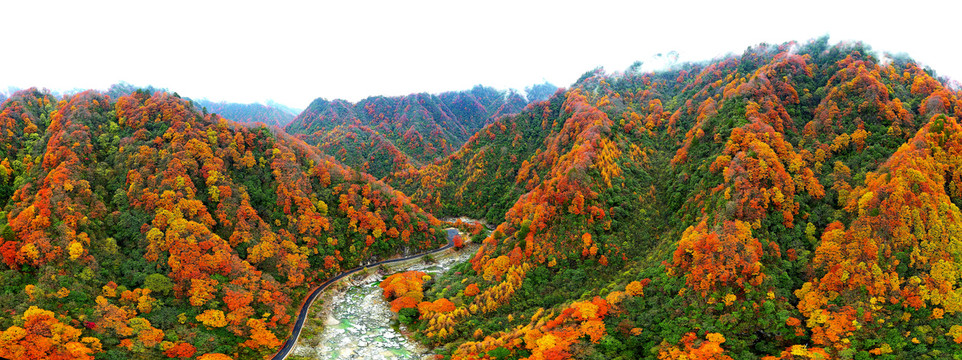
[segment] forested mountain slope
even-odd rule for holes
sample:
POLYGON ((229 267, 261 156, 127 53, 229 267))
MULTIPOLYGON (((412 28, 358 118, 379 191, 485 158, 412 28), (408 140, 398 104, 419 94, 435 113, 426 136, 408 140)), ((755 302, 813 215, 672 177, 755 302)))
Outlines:
POLYGON ((397 97, 369 97, 355 104, 342 100, 317 99, 293 121, 284 128, 288 133, 297 134, 308 143, 314 144, 343 163, 381 178, 393 172, 430 163, 455 151, 474 133, 500 116, 516 113, 528 103, 522 96, 514 92, 499 91, 492 88, 478 86, 468 91, 448 92, 437 95, 423 93, 397 97))
POLYGON ((960 189, 957 161, 962 153, 959 94, 908 59, 880 57, 858 43, 829 46, 824 38, 804 44, 760 45, 735 56, 654 73, 587 73, 573 87, 482 129, 459 150, 441 162, 402 172, 388 180, 435 214, 469 214, 500 223, 471 260, 425 290, 425 302, 452 302, 443 309, 418 305, 420 337, 452 358, 528 359, 745 358, 946 358, 962 352, 962 245, 958 238, 960 189))
POLYGON ((139 91, 115 99, 90 91, 59 99, 31 88, 11 96, 0 109, 0 257, 0 282, 4 286, 0 298, 0 356, 15 359, 146 359, 189 357, 210 353, 225 354, 231 358, 261 358, 276 351, 292 326, 292 317, 311 284, 318 283, 361 262, 438 247, 446 242, 438 220, 411 204, 405 196, 368 176, 343 166, 300 141, 262 127, 250 127, 193 109, 189 102, 164 92, 151 94, 139 91))

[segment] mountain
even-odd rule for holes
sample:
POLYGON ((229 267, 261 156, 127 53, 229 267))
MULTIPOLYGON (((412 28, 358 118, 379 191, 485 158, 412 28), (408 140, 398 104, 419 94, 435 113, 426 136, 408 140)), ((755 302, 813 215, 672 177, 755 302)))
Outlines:
POLYGON ((230 358, 262 358, 276 351, 290 332, 292 317, 310 287, 365 261, 437 248, 446 242, 439 221, 381 182, 342 165, 299 140, 267 128, 234 122, 212 113, 204 114, 186 100, 165 92, 137 91, 115 98, 92 90, 59 99, 31 88, 14 94, 0 109, 0 204, 0 281, 4 289, 0 297, 0 357, 22 359, 150 359, 222 354, 230 358))
POLYGON ((545 142, 552 136, 557 139, 558 123, 548 123, 547 119, 559 116, 564 100, 563 96, 555 96, 549 101, 532 103, 518 115, 503 117, 477 132, 457 151, 437 164, 428 164, 419 168, 410 167, 392 174, 385 179, 394 187, 409 195, 424 208, 443 216, 467 216, 486 220, 493 224, 501 223, 507 210, 523 195, 540 183, 541 179, 534 168, 550 169, 550 163, 558 160, 558 144, 551 145, 554 152, 544 153, 549 149, 545 142))
POLYGON ((962 104, 959 93, 908 58, 876 54, 860 43, 830 46, 825 37, 803 44, 759 45, 737 55, 652 73, 593 71, 545 101, 530 103, 520 114, 503 117, 474 134, 463 147, 439 162, 400 172, 385 179, 435 215, 468 215, 499 224, 470 261, 452 270, 424 291, 424 303, 407 315, 422 340, 438 346, 444 358, 470 359, 809 358, 947 358, 962 351, 962 246, 959 242, 960 169, 962 104))
MULTIPOLYGON (((295 108, 282 104, 276 102, 272 100, 267 100, 265 104, 266 106, 274 108, 279 109, 288 113, 295 115, 295 116, 304 110, 300 108, 295 108)), ((290 119, 293 120, 293 117, 290 119)))
POLYGON ((543 101, 546 100, 558 90, 556 86, 550 83, 546 82, 541 84, 536 84, 525 88, 526 97, 529 102, 543 101))
POLYGON ((434 95, 423 93, 397 97, 372 97, 364 99, 355 104, 342 100, 317 99, 285 128, 288 133, 296 134, 305 141, 316 146, 345 164, 381 178, 391 173, 433 162, 455 151, 477 131, 501 116, 518 112, 528 103, 522 96, 512 91, 499 91, 492 88, 478 86, 468 91, 450 92, 434 95))
MULTIPOLYGON (((216 102, 205 99, 195 100, 186 99, 203 111, 217 114, 233 121, 252 124, 261 123, 271 126, 282 127, 291 121, 298 111, 269 100, 267 105, 255 103, 251 104, 246 104, 223 102, 216 102)), ((104 94, 114 99, 132 94, 139 90, 151 94, 158 92, 169 92, 168 90, 151 86, 143 87, 138 87, 125 82, 113 84, 104 94)))
MULTIPOLYGON (((111 85, 103 94, 114 99, 130 95, 136 92, 144 92, 148 94, 152 94, 156 92, 168 92, 168 90, 164 88, 159 88, 149 85, 143 87, 137 86, 122 81, 111 85)), ((58 94, 54 93, 55 97, 58 94)))
POLYGON ((256 103, 252 104, 244 104, 221 102, 213 102, 205 99, 195 101, 195 104, 210 112, 214 113, 237 122, 250 123, 263 123, 270 126, 276 126, 282 128, 293 120, 296 114, 288 108, 275 105, 265 105, 256 103))

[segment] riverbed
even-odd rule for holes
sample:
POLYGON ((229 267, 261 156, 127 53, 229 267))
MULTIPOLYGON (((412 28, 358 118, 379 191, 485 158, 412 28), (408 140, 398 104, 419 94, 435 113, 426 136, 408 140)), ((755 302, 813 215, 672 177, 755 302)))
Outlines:
POLYGON ((467 260, 474 254, 473 245, 459 251, 447 251, 435 256, 431 264, 422 260, 391 266, 384 271, 373 268, 342 281, 338 286, 330 288, 312 307, 302 335, 292 353, 292 358, 334 360, 385 359, 408 360, 426 358, 431 350, 404 336, 405 325, 398 325, 388 303, 382 298, 382 291, 378 285, 386 276, 396 272, 415 270, 425 272, 436 278, 459 263, 467 260))

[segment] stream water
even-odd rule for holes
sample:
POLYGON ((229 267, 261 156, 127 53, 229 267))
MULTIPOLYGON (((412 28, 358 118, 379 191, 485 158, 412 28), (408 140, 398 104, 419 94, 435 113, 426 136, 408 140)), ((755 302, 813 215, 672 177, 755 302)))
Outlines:
MULTIPOLYGON (((394 314, 382 296, 382 291, 378 285, 385 276, 374 274, 346 280, 348 286, 332 289, 314 304, 305 331, 292 354, 301 358, 330 360, 341 359, 395 359, 399 360, 420 359, 428 355, 430 350, 404 336, 401 332, 405 326, 392 325, 394 314)), ((391 273, 412 270, 423 271, 436 278, 455 265, 468 259, 474 252, 464 248, 462 251, 437 259, 435 263, 429 264, 418 262, 408 266, 390 268, 391 273)))

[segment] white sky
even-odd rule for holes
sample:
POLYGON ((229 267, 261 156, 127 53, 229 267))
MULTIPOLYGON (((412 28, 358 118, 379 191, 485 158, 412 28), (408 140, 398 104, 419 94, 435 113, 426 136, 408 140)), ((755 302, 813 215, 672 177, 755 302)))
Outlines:
POLYGON ((956 1, 905 1, 889 4, 884 1, 687 1, 667 0, 657 3, 638 1, 455 1, 170 1, 23 1, 2 4, 0 67, 0 88, 38 86, 60 91, 81 88, 105 89, 117 81, 168 88, 188 97, 237 102, 262 102, 269 99, 297 108, 306 107, 315 97, 342 98, 354 101, 373 95, 392 95, 467 89, 477 84, 518 89, 547 80, 559 86, 568 86, 585 72, 602 65, 609 71, 622 71, 636 60, 650 60, 655 53, 679 52, 683 60, 706 60, 729 53, 741 53, 748 46, 763 42, 805 41, 828 33, 833 43, 842 40, 862 40, 876 50, 904 52, 943 75, 962 80, 962 48, 954 40, 960 27, 954 25, 962 7, 956 1))

